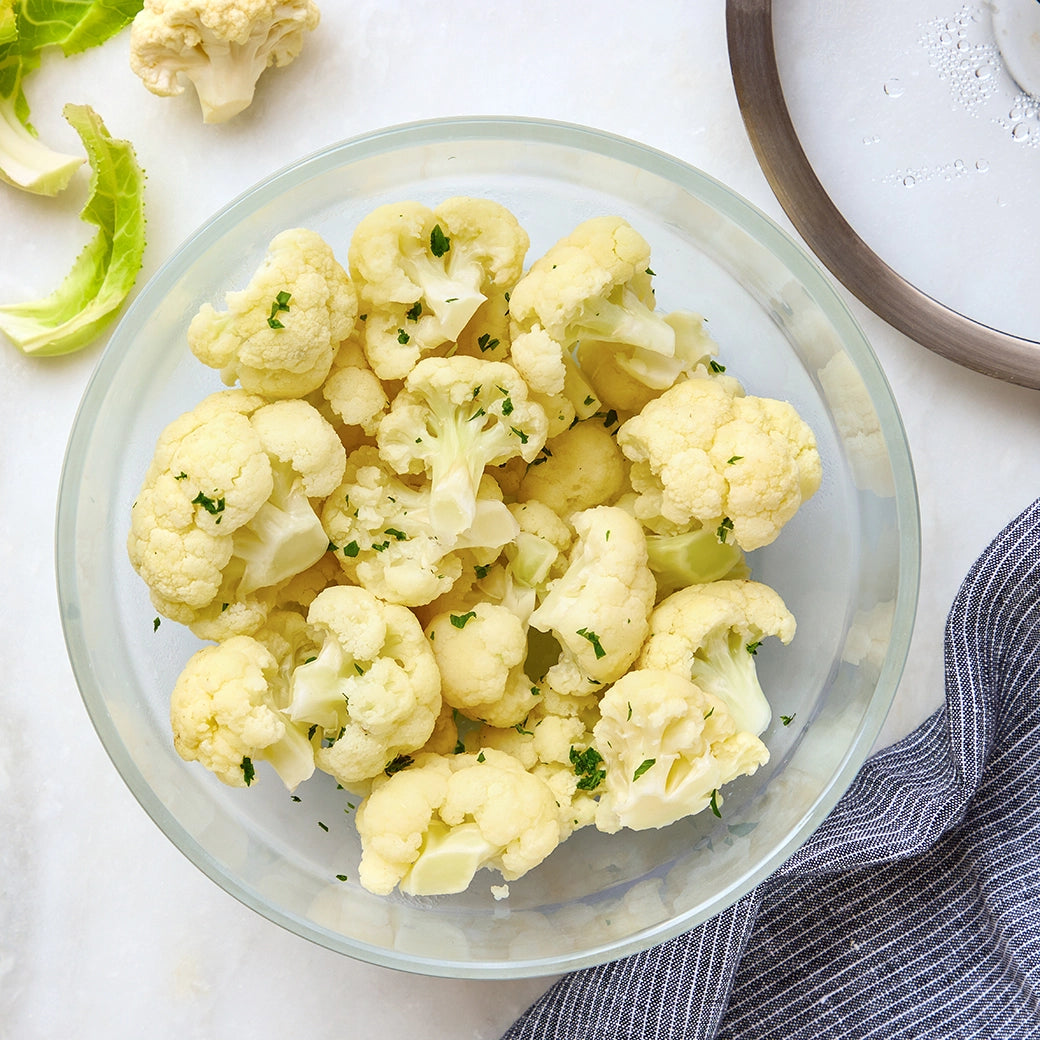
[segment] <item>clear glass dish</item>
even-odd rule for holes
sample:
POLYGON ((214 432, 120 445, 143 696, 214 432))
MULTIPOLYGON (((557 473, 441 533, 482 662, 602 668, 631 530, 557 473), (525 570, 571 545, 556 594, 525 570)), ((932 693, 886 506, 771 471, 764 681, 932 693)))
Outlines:
POLYGON ((473 118, 399 126, 331 147, 267 179, 228 206, 189 239, 135 298, 102 354, 73 425, 60 488, 56 538, 58 591, 69 656, 90 717, 116 768, 151 818, 189 859, 234 897, 292 932, 363 961, 436 976, 498 978, 554 974, 632 954, 717 915, 772 872, 805 841, 840 797, 873 745, 896 690, 914 622, 919 564, 919 523, 912 465, 897 409, 868 342, 819 267, 788 235, 724 185, 667 155, 590 129, 539 121, 473 118), (530 233, 532 259, 587 216, 618 212, 651 241, 659 305, 704 312, 724 362, 752 393, 790 399, 816 431, 824 466, 824 484, 774 544, 750 555, 755 576, 778 589, 798 618, 799 632, 790 647, 762 646, 758 670, 774 704, 770 764, 728 788, 722 819, 706 813, 666 829, 612 836, 581 830, 497 902, 490 890, 499 877, 483 871, 465 895, 429 899, 372 896, 354 881, 360 849, 344 796, 329 777, 315 776, 291 799, 272 772, 250 790, 231 789, 175 754, 169 732, 168 697, 177 673, 198 642, 170 621, 153 631, 154 611, 124 552, 129 513, 160 430, 220 384, 187 350, 185 331, 198 306, 246 283, 273 235, 290 226, 311 226, 344 257, 355 222, 379 203, 409 198, 433 203, 456 193, 493 197, 510 207, 530 233))

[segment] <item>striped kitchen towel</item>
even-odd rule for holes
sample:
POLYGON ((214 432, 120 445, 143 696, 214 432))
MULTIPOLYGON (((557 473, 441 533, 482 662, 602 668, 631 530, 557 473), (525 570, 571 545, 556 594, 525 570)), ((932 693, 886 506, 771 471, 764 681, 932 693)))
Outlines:
POLYGON ((777 873, 718 918, 646 952, 563 977, 511 1027, 503 1040, 890 1040, 1029 1040, 1040 1037, 1040 498, 998 535, 969 572, 948 615, 945 637, 946 705, 906 738, 871 757, 825 823, 777 873))

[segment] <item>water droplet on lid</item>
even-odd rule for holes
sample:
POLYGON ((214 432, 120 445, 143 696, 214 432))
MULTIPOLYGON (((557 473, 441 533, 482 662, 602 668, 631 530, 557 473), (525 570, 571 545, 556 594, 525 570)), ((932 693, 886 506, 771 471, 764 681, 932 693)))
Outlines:
POLYGON ((987 65, 982 65, 975 69, 975 76, 979 79, 985 80, 990 78, 993 74, 993 70, 991 66, 987 65))
POLYGON ((965 164, 963 160, 959 159, 954 161, 953 166, 955 172, 959 173, 963 172, 965 168, 965 164))
POLYGON ((988 172, 990 165, 988 161, 984 159, 978 159, 975 163, 975 168, 978 172, 983 173, 988 172))
POLYGON ((891 97, 900 97, 904 92, 904 88, 900 80, 893 79, 886 82, 883 88, 885 93, 891 97))
POLYGON ((938 38, 940 43, 944 46, 949 46, 953 41, 953 37, 950 32, 941 32, 938 38))
POLYGON ((907 187, 913 187, 916 183, 916 178, 912 175, 907 175, 902 179, 902 184, 907 187))
POLYGON ((1030 135, 1030 128, 1024 123, 1019 122, 1013 127, 1011 133, 1014 140, 1026 140, 1030 135))
POLYGON ((960 39, 957 44, 957 48, 962 51, 965 51, 971 48, 971 44, 965 39, 960 39))

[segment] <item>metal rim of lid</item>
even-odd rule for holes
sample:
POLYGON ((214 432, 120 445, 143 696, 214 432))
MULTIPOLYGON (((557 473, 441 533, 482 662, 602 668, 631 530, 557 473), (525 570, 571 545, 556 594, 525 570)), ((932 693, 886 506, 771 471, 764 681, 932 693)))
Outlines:
POLYGON ((772 0, 726 0, 726 24, 730 66, 737 99, 752 147, 774 194, 794 226, 816 256, 845 287, 880 318, 922 346, 958 364, 988 376, 1033 389, 1040 389, 1040 342, 1007 333, 975 321, 945 305, 918 289, 877 256, 854 230, 830 198, 804 153, 787 106, 778 70, 773 35, 772 0))

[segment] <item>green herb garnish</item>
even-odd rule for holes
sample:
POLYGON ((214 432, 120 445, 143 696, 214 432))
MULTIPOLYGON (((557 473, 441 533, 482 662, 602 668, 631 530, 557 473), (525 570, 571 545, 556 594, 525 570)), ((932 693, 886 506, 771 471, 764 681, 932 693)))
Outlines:
POLYGON ((275 316, 281 312, 287 312, 290 310, 289 303, 291 299, 291 293, 283 290, 278 293, 271 305, 270 314, 267 320, 269 326, 273 329, 280 329, 284 328, 283 323, 275 316))
POLYGON ((586 628, 578 629, 575 633, 587 640, 593 647, 596 659, 600 659, 606 656, 606 652, 602 646, 598 635, 586 628))
POLYGON ((391 776, 413 764, 414 760, 410 755, 400 754, 385 767, 384 772, 387 776, 391 776))
POLYGON ((430 236, 430 248, 433 255, 439 258, 443 256, 450 250, 450 238, 444 232, 438 223, 433 229, 430 236))
POLYGON ((470 620, 476 616, 475 611, 471 610, 463 614, 450 614, 449 619, 452 626, 458 629, 462 630, 470 620))
POLYGON ((255 778, 255 769, 250 757, 243 757, 240 766, 246 786, 250 786, 255 778))
POLYGON ((657 759, 651 758, 643 761, 635 771, 633 775, 633 782, 650 769, 655 763, 657 759))
POLYGON ((579 778, 576 787, 581 790, 591 791, 596 789, 605 779, 606 771, 602 768, 603 758, 597 750, 591 746, 580 752, 572 746, 569 753, 569 757, 574 769, 574 773, 579 778))

